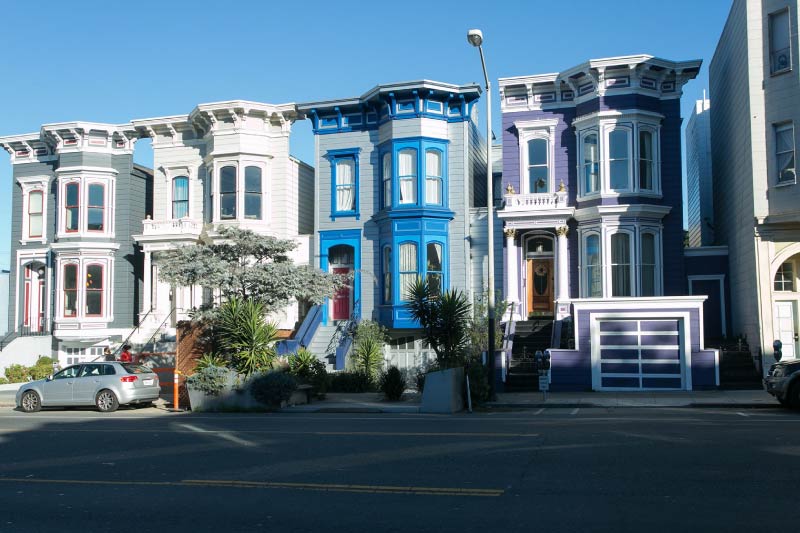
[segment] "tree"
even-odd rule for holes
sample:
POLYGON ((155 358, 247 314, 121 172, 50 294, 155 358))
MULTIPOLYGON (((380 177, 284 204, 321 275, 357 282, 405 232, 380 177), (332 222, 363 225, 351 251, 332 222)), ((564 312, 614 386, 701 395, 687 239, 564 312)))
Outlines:
POLYGON ((452 289, 448 290, 441 294, 424 279, 419 278, 411 284, 408 293, 411 299, 406 305, 413 319, 419 322, 422 328, 425 341, 434 351, 440 367, 447 368, 463 364, 466 350, 469 340, 468 329, 471 311, 471 306, 467 297, 463 291, 452 289))
POLYGON ((277 354, 274 347, 275 343, 278 339, 276 325, 266 322, 264 304, 251 299, 242 300, 237 296, 231 296, 220 308, 215 321, 216 330, 223 352, 227 353, 238 372, 247 376, 257 372, 269 370, 277 354))
POLYGON ((295 265, 287 254, 297 247, 296 242, 258 234, 252 231, 233 227, 222 227, 218 229, 219 238, 202 237, 197 245, 183 246, 166 252, 158 261, 160 279, 173 285, 189 287, 200 286, 219 290, 223 300, 238 297, 244 300, 252 300, 262 304, 266 313, 279 311, 294 298, 305 299, 317 304, 332 295, 348 281, 345 277, 326 273, 307 265, 295 265))

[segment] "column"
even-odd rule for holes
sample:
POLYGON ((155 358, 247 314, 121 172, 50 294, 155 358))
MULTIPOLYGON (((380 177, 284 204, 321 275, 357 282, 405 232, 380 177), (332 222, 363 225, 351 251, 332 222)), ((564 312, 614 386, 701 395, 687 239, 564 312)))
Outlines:
MULTIPOLYGON (((567 241, 568 230, 567 226, 556 227, 557 241, 557 260, 558 264, 557 273, 557 295, 556 300, 557 304, 565 302, 569 300, 569 272, 568 249, 568 239, 567 241)), ((557 309, 557 319, 563 318, 566 314, 557 309)))
POLYGON ((143 291, 144 291, 143 298, 143 306, 140 312, 140 317, 142 317, 150 311, 152 304, 152 289, 153 285, 152 274, 152 252, 148 251, 144 251, 144 263, 143 280, 144 284, 143 291))
POLYGON ((506 238, 506 245, 505 264, 506 268, 505 275, 505 298, 509 304, 509 308, 504 319, 520 320, 519 309, 519 265, 517 255, 516 234, 516 230, 512 228, 508 228, 503 231, 506 238))

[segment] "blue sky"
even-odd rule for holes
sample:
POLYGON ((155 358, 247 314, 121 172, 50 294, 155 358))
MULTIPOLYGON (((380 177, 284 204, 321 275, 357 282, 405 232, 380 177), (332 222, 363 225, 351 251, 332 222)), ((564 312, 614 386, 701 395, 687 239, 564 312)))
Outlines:
MULTIPOLYGON (((43 123, 77 120, 117 123, 132 119, 187 113, 198 103, 243 98, 273 103, 299 102, 359 95, 378 83, 426 78, 455 83, 483 80, 477 51, 466 42, 466 29, 476 26, 484 31, 484 48, 491 78, 561 71, 591 58, 644 53, 674 60, 703 59, 702 73, 684 89, 683 116, 687 120, 693 103, 708 86, 707 68, 731 5, 730 0, 675 0, 656 2, 639 0, 481 1, 464 0, 448 3, 325 1, 268 2, 227 0, 223 2, 144 0, 126 3, 89 0, 38 4, 34 10, 26 1, 3 5, 0 26, 0 136, 38 131, 43 123)), ((0 269, 9 265, 11 167, 7 153, 0 150, 0 269)), ((308 121, 295 124, 291 141, 294 156, 313 162, 313 138, 308 121)), ((150 166, 153 157, 147 142, 139 142, 135 160, 150 166)), ((495 132, 499 131, 499 103, 495 95, 493 106, 495 132)))

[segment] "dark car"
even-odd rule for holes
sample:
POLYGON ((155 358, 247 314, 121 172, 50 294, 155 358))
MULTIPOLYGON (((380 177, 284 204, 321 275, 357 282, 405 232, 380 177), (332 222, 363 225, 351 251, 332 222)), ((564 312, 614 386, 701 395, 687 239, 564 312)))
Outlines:
POLYGON ((795 409, 800 409, 800 360, 790 360, 776 363, 771 366, 768 374, 764 381, 767 392, 774 396, 782 405, 791 407, 795 409))

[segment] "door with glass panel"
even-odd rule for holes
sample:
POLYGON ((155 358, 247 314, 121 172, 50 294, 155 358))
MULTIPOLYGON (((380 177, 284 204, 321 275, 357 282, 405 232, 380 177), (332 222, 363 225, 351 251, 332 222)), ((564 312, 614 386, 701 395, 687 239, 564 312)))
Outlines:
POLYGON ((775 337, 782 342, 782 360, 793 359, 797 358, 797 347, 795 302, 791 301, 780 301, 774 303, 774 313, 775 337))
POLYGON ((551 316, 554 312, 554 271, 553 242, 552 238, 545 236, 535 236, 526 240, 526 278, 525 276, 527 310, 528 316, 551 316))
MULTIPOLYGON (((354 256, 353 247, 345 245, 338 245, 331 248, 329 252, 329 257, 330 271, 334 274, 347 276, 352 273, 354 261, 354 256)), ((331 305, 331 320, 347 320, 350 318, 353 302, 352 285, 348 284, 340 289, 334 294, 331 305)))

